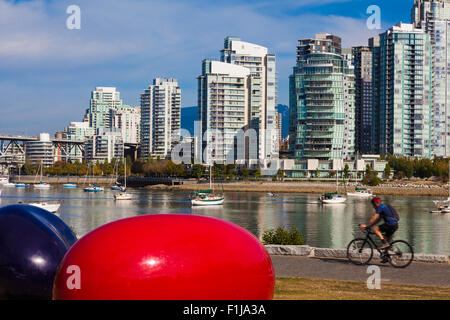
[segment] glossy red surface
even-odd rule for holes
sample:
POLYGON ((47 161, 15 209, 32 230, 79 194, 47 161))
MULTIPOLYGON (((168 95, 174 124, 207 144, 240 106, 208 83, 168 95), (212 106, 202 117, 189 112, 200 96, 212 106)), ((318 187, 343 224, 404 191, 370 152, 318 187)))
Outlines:
POLYGON ((234 224, 214 218, 200 216, 172 214, 168 215, 148 215, 129 218, 110 223, 91 232, 78 241, 65 256, 58 269, 54 284, 53 299, 109 299, 188 300, 259 300, 273 299, 275 276, 271 259, 263 245, 248 231, 234 224), (75 265, 79 267, 80 289, 68 289, 67 282, 73 281, 73 273, 67 273, 68 267, 75 265))

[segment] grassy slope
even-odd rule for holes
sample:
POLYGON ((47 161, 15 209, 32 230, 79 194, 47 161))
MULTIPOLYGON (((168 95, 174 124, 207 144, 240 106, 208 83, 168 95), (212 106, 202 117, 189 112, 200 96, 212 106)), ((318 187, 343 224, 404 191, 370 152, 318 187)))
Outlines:
POLYGON ((358 282, 332 280, 314 279, 285 278, 277 278, 276 283, 274 300, 371 300, 450 300, 450 288, 420 286, 387 284, 381 283, 381 290, 368 290, 366 283, 358 282))

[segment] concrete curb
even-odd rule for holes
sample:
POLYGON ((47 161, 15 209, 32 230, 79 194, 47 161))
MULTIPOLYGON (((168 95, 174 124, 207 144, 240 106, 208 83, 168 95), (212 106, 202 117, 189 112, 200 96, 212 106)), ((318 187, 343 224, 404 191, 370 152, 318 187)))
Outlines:
MULTIPOLYGON (((266 245, 265 247, 270 255, 279 255, 300 256, 309 257, 332 258, 346 258, 346 249, 317 248, 304 245, 266 245)), ((450 264, 450 256, 419 253, 414 254, 414 261, 421 262, 437 263, 441 263, 450 264)), ((375 251, 374 254, 374 258, 379 258, 379 253, 375 251)))

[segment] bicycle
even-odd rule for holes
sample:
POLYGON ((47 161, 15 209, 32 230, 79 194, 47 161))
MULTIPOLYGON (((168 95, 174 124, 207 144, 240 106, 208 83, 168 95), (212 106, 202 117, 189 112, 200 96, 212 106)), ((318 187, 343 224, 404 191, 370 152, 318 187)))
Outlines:
POLYGON ((364 229, 366 234, 366 238, 355 238, 347 245, 347 258, 353 263, 357 265, 365 265, 369 263, 373 257, 374 253, 374 248, 379 252, 380 258, 384 260, 383 262, 389 262, 394 268, 405 268, 411 264, 414 258, 414 252, 412 246, 407 242, 403 240, 397 240, 390 242, 390 246, 385 249, 380 249, 371 236, 375 234, 370 227, 364 229))

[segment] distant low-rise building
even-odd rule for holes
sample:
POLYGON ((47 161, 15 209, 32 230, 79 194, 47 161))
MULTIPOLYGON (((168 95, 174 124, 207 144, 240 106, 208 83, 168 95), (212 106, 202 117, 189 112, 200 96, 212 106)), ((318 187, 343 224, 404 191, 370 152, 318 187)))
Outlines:
POLYGON ((346 165, 348 166, 349 172, 349 180, 361 180, 368 165, 373 172, 377 173, 378 177, 382 179, 385 168, 388 162, 380 159, 380 155, 361 155, 356 158, 354 157, 346 159, 323 160, 319 159, 296 160, 294 165, 290 170, 286 170, 286 176, 289 178, 330 178, 330 172, 334 172, 340 176, 342 176, 346 165))
POLYGON ((111 162, 113 158, 116 159, 120 159, 124 157, 124 143, 122 138, 122 134, 120 130, 116 128, 108 129, 104 128, 100 128, 96 130, 96 134, 87 140, 85 147, 86 159, 89 161, 97 161, 102 163, 106 161, 111 162))
MULTIPOLYGON (((87 142, 86 141, 91 138, 96 134, 96 130, 89 126, 89 122, 84 121, 82 122, 71 122, 69 126, 65 129, 67 140, 83 141, 87 142)), ((70 161, 83 161, 83 154, 79 148, 73 148, 70 152, 70 161)))
POLYGON ((50 166, 54 164, 54 151, 53 144, 48 133, 41 133, 39 136, 39 140, 27 142, 25 145, 26 160, 36 165, 50 166))

